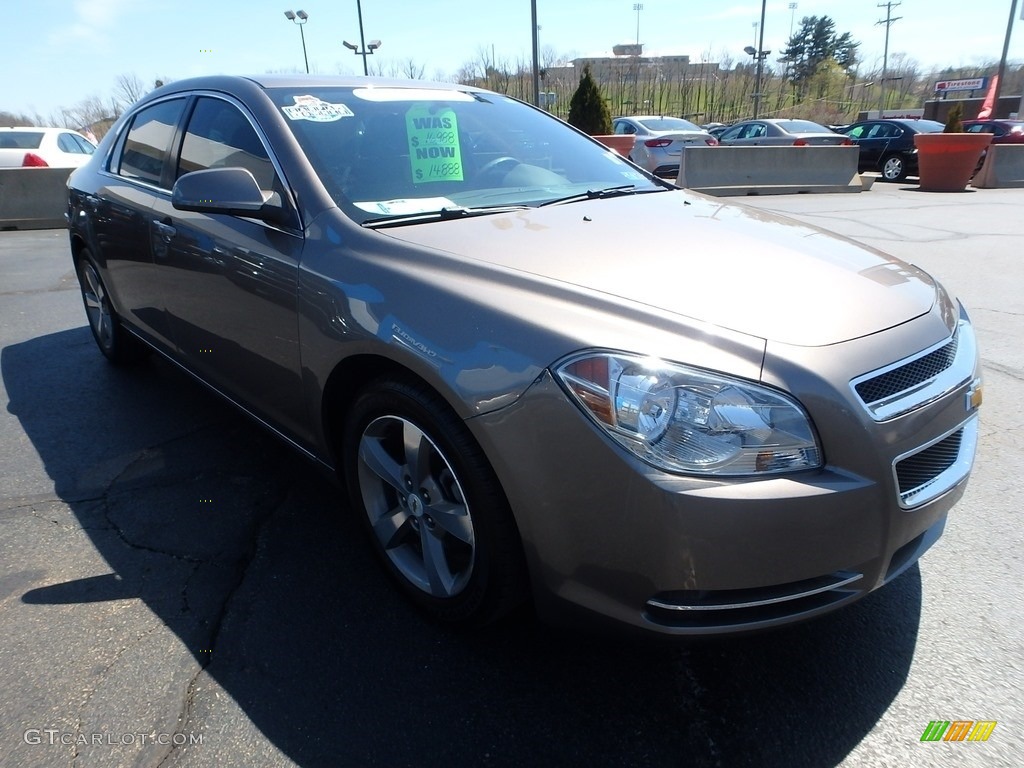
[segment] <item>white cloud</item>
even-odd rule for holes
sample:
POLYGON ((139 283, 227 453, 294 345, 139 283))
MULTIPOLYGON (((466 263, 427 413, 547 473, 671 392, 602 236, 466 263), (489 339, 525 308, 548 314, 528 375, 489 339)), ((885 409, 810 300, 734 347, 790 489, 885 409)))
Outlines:
POLYGON ((54 45, 64 45, 76 43, 94 48, 103 48, 109 44, 108 33, 110 29, 116 22, 118 17, 128 10, 131 6, 130 0, 76 0, 73 4, 74 19, 71 23, 56 29, 49 35, 49 44, 54 45))

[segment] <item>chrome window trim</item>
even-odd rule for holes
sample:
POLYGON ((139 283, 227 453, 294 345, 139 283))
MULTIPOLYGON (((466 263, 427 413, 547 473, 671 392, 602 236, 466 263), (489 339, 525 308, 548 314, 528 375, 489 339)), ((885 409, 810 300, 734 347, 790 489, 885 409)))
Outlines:
POLYGON ((979 419, 976 412, 959 425, 928 442, 895 458, 892 463, 892 475, 899 505, 904 509, 913 509, 934 500, 953 488, 969 475, 977 447, 979 419), (962 435, 957 458, 952 464, 929 481, 906 492, 900 492, 897 466, 901 461, 914 456, 944 440, 962 429, 962 435))
MULTIPOLYGON (((302 212, 297 204, 294 190, 283 170, 276 155, 272 150, 268 138, 243 103, 230 95, 215 91, 197 90, 176 92, 140 105, 123 119, 111 144, 110 149, 104 158, 98 173, 126 183, 134 184, 169 197, 172 190, 135 178, 124 176, 110 169, 113 160, 123 152, 123 143, 128 130, 138 112, 156 104, 175 99, 184 99, 187 117, 181 128, 181 140, 184 140, 194 107, 189 103, 200 97, 216 98, 231 104, 237 108, 254 129, 283 185, 289 203, 296 214, 299 223, 295 230, 287 229, 258 220, 246 218, 266 228, 292 235, 301 234, 305 229, 302 212)), ((172 160, 176 163, 180 158, 180 146, 172 148, 172 160)))
POLYGON ((854 396, 863 406, 874 420, 880 422, 889 420, 932 403, 973 379, 977 354, 976 336, 972 324, 962 314, 953 335, 926 349, 888 365, 858 376, 849 382, 854 396), (912 363, 943 348, 953 340, 957 340, 957 350, 952 364, 940 373, 912 387, 878 401, 866 404, 855 388, 860 384, 912 363))

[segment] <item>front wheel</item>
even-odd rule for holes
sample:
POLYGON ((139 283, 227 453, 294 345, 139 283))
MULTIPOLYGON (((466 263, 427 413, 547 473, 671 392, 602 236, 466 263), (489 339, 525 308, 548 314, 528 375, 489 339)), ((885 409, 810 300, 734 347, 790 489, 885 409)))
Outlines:
POLYGON ((357 398, 347 420, 344 437, 344 473, 352 505, 365 524, 378 556, 406 594, 433 617, 452 624, 483 624, 503 616, 521 602, 525 593, 525 572, 520 541, 508 504, 488 461, 465 426, 437 394, 420 383, 388 378, 375 382, 357 398))
POLYGON ((887 181, 893 182, 905 179, 907 174, 905 160, 901 157, 897 155, 891 155, 883 159, 881 170, 882 177, 887 181))

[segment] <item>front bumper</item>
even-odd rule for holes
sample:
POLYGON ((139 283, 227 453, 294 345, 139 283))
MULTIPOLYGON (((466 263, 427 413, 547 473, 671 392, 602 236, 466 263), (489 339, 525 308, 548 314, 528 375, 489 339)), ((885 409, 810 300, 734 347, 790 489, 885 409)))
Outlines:
MULTIPOLYGON (((905 571, 940 537, 948 512, 965 490, 977 432, 977 414, 969 395, 976 376, 917 409, 885 422, 875 421, 854 395, 848 381, 874 366, 864 364, 871 346, 877 362, 878 340, 858 340, 845 350, 832 347, 769 351, 765 381, 788 390, 804 403, 819 432, 827 463, 823 469, 769 478, 720 480, 670 475, 647 465, 616 446, 573 405, 547 373, 513 407, 470 420, 474 431, 493 463, 513 508, 526 550, 539 613, 556 621, 569 605, 633 627, 669 635, 718 634, 766 628, 808 618, 857 600, 905 571), (896 463, 959 429, 964 437, 959 474, 924 502, 907 509, 892 469, 896 463), (840 354, 849 371, 824 364, 840 354), (813 370, 829 370, 829 383, 813 370)), ((885 349, 916 351, 935 341, 935 318, 909 323, 884 341, 885 349), (932 334, 929 341, 921 343, 924 330, 932 334)), ((969 369, 976 375, 976 358, 969 369)))

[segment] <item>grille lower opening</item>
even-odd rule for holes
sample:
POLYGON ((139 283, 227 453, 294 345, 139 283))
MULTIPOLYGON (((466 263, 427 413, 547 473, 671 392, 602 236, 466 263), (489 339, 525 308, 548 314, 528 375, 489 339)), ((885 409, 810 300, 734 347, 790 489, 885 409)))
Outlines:
POLYGON ((961 428, 942 440, 923 450, 904 459, 896 464, 896 472, 900 495, 904 496, 930 483, 956 462, 960 454, 963 432, 961 428))

